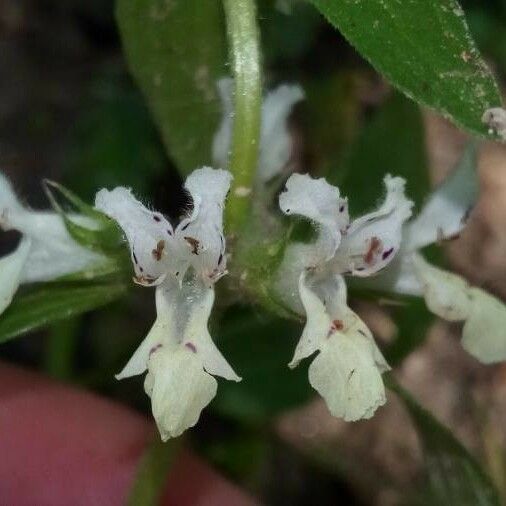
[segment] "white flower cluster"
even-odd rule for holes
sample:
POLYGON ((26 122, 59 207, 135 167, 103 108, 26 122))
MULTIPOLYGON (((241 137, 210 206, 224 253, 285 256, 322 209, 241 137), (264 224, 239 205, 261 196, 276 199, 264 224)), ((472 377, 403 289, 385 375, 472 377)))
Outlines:
MULTIPOLYGON (((485 363, 506 360, 506 307, 498 300, 460 278, 428 264, 419 253, 424 246, 459 233, 476 198, 476 179, 466 163, 430 196, 418 217, 410 221, 413 203, 405 196, 405 179, 386 175, 384 202, 375 210, 356 219, 349 219, 348 200, 324 180, 296 173, 290 176, 278 202, 284 215, 303 217, 314 225, 317 235, 312 243, 291 243, 276 275, 275 290, 283 302, 306 317, 306 324, 289 366, 296 367, 300 361, 318 352, 309 368, 309 382, 324 398, 332 414, 348 421, 371 417, 386 400, 382 373, 390 369, 363 320, 347 306, 346 276, 353 276, 366 287, 425 297, 429 310, 450 321, 464 321, 463 347, 485 363)), ((116 378, 121 379, 146 372, 145 390, 151 399, 153 414, 163 440, 177 436, 197 423, 202 410, 213 399, 217 390, 216 375, 235 382, 241 380, 214 344, 207 327, 214 300, 214 285, 227 271, 226 243, 223 231, 223 211, 232 176, 227 170, 206 167, 195 170, 183 185, 194 202, 192 210, 174 227, 163 214, 147 208, 125 187, 98 191, 94 207, 118 223, 128 241, 136 284, 156 287, 157 318, 148 335, 116 378)), ((71 238, 59 214, 31 211, 20 204, 7 180, 0 175, 0 227, 6 230, 14 229, 23 233, 16 251, 0 260, 0 313, 9 305, 19 283, 51 280, 107 261, 106 257, 82 247, 71 238)), ((263 184, 281 173, 289 161, 293 144, 285 123, 293 105, 304 97, 300 87, 283 85, 266 96, 262 110, 261 141, 257 184, 263 184)), ((223 104, 223 120, 214 140, 213 155, 216 165, 227 168, 233 122, 231 80, 218 82, 223 104)), ((92 229, 98 225, 91 218, 72 215, 73 220, 92 229)))

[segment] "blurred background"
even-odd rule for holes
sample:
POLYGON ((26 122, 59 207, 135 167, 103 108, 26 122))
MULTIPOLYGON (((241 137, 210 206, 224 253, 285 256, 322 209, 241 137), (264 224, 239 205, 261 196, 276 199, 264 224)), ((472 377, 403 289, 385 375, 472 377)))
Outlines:
MULTIPOLYGON (((129 186, 151 206, 175 218, 186 203, 178 173, 166 154, 143 98, 128 73, 115 23, 113 0, 1 0, 0 9, 0 166, 25 201, 34 208, 49 207, 40 186, 42 177, 60 181, 90 203, 98 187, 129 186)), ((285 366, 300 332, 300 325, 283 322, 253 309, 234 307, 218 312, 213 323, 223 353, 247 381, 235 386, 220 382, 219 394, 185 442, 222 472, 267 504, 376 505, 413 504, 423 488, 424 466, 417 436, 405 411, 393 395, 372 420, 349 424, 330 417, 322 401, 316 399, 307 383, 306 367, 290 372, 285 366)), ((378 199, 377 184, 366 176, 373 165, 380 174, 411 166, 414 176, 407 189, 440 182, 460 157, 469 137, 440 117, 421 109, 393 90, 313 8, 303 2, 260 2, 260 22, 267 89, 281 82, 301 82, 307 93, 307 101, 297 106, 290 120, 296 145, 292 168, 326 176, 344 189, 361 187, 364 201, 350 199, 357 211, 378 199)), ((392 309, 357 301, 358 308, 385 349, 398 379, 479 458, 505 499, 506 495, 506 366, 484 367, 463 351, 458 343, 461 328, 433 320, 421 304, 395 320, 392 309)), ((98 392, 147 414, 151 408, 139 377, 118 383, 113 379, 154 321, 153 292, 134 287, 128 298, 1 346, 2 359, 29 367, 72 384, 98 392)), ((506 147, 486 142, 480 146, 479 167, 481 189, 479 202, 462 237, 446 247, 448 263, 474 283, 506 299, 506 147)), ((461 3, 478 46, 502 85, 506 77, 506 2, 502 0, 466 0, 461 3)), ((16 237, 4 233, 0 244, 4 251, 12 247, 16 237)))

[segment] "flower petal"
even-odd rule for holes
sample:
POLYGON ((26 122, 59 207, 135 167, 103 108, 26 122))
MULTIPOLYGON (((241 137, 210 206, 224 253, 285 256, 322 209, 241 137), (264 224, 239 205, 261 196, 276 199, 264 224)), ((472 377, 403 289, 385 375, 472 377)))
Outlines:
POLYGON ((458 166, 437 189, 433 191, 417 217, 409 223, 406 229, 405 250, 414 251, 435 242, 453 237, 461 231, 465 225, 467 216, 474 205, 478 196, 479 184, 476 172, 476 154, 475 149, 472 145, 466 151, 458 166))
POLYGON ((174 256, 168 251, 173 249, 173 238, 174 234, 172 226, 161 213, 153 212, 148 209, 132 195, 131 190, 123 187, 118 187, 111 191, 103 189, 96 194, 95 207, 117 222, 124 232, 129 244, 136 277, 139 283, 148 285, 161 282, 169 270, 176 272, 179 268, 170 263, 174 256))
POLYGON ((53 280, 65 275, 82 271, 94 265, 98 265, 107 262, 107 258, 80 245, 70 236, 61 217, 57 213, 47 212, 29 212, 24 213, 22 220, 24 224, 20 230, 33 240, 29 256, 22 274, 22 283, 46 281, 53 280))
POLYGON ((226 273, 225 240, 223 233, 223 212, 225 199, 231 184, 232 176, 228 171, 204 167, 193 172, 186 180, 185 187, 192 197, 194 204, 193 214, 179 224, 175 233, 177 241, 179 255, 183 258, 187 258, 201 278, 209 282, 214 282, 226 273))
POLYGON ((177 338, 173 337, 178 335, 179 331, 176 325, 178 307, 174 302, 174 296, 170 297, 171 293, 177 295, 179 291, 178 283, 166 281, 164 284, 157 286, 155 294, 157 317, 153 325, 148 334, 134 353, 121 372, 114 377, 119 380, 129 377, 141 374, 147 370, 150 354, 161 346, 171 344, 175 345, 179 344, 177 338), (170 282, 171 289, 167 289, 170 282))
POLYGON ((167 349, 163 347, 154 352, 149 361, 149 371, 145 381, 145 391, 151 398, 153 415, 161 435, 162 440, 166 441, 170 438, 179 436, 187 429, 195 425, 199 419, 201 411, 206 407, 215 396, 217 389, 217 383, 215 379, 203 370, 201 361, 197 355, 187 348, 167 349))
MULTIPOLYGON (((268 93, 263 102, 262 109, 259 156, 257 176, 263 182, 267 181, 280 173, 289 161, 292 150, 292 139, 287 127, 287 119, 294 105, 305 97, 303 91, 299 85, 282 85, 268 93)), ((217 85, 222 107, 222 121, 213 141, 213 162, 219 167, 228 169, 228 160, 231 147, 234 109, 233 108, 233 80, 229 78, 223 78, 218 81, 217 85)))
POLYGON ((413 263, 415 271, 424 288, 424 298, 429 309, 438 316, 449 321, 461 321, 467 318, 470 312, 471 304, 471 299, 469 295, 469 286, 467 282, 459 276, 435 267, 426 262, 420 255, 413 256, 413 263))
POLYGON ((0 315, 10 304, 13 297, 17 290, 22 278, 22 272, 30 252, 31 242, 29 238, 23 237, 20 243, 15 251, 0 259, 0 315))
POLYGON ((0 172, 0 228, 7 230, 11 229, 9 222, 11 214, 16 214, 23 211, 23 207, 19 201, 15 193, 9 180, 0 172))
POLYGON ((388 265, 400 248, 402 237, 402 226, 411 215, 412 202, 406 198, 404 191, 405 187, 405 180, 399 177, 392 177, 388 174, 384 180, 387 191, 385 200, 378 210, 363 216, 353 221, 345 234, 342 238, 340 246, 333 261, 334 270, 338 273, 350 272, 355 275, 362 277, 369 276, 379 271, 388 265))
POLYGON ((488 364, 500 362, 506 360, 506 307, 503 302, 480 289, 476 288, 469 288, 469 294, 471 298, 471 302, 469 314, 463 329, 462 345, 466 351, 483 363, 488 364))
POLYGON ((325 400, 328 407, 333 416, 342 418, 346 421, 352 421, 371 418, 377 408, 386 402, 385 390, 380 370, 376 364, 374 350, 369 340, 359 332, 350 329, 346 334, 337 331, 323 345, 320 352, 309 367, 309 381, 325 400))
POLYGON ((213 139, 212 152, 213 163, 218 167, 224 169, 228 169, 228 160, 231 148, 234 109, 233 98, 234 83, 232 78, 226 78, 218 79, 217 84, 218 94, 221 102, 222 114, 222 118, 221 123, 213 139))
POLYGON ((299 293, 306 315, 306 324, 291 361, 288 365, 292 368, 296 367, 303 359, 308 357, 318 350, 327 337, 332 324, 332 320, 322 300, 318 296, 307 284, 307 272, 301 272, 299 279, 299 293))
POLYGON ((302 216, 316 223, 320 227, 318 243, 314 246, 319 250, 320 261, 325 261, 332 257, 339 245, 341 238, 341 231, 345 229, 348 223, 348 211, 347 200, 339 198, 339 189, 327 183, 324 178, 314 179, 308 175, 292 174, 286 183, 285 191, 280 194, 279 203, 282 212, 288 215, 297 215, 302 216))
POLYGON ((461 277, 430 265, 422 257, 417 256, 415 261, 416 271, 424 285, 426 303, 430 310, 442 318, 451 321, 465 321, 463 329, 462 345, 469 353, 482 362, 488 364, 506 360, 506 306, 498 299, 478 288, 472 287, 461 277))
POLYGON ((234 371, 220 352, 214 343, 208 331, 208 322, 214 302, 214 288, 210 288, 197 281, 194 287, 192 287, 192 294, 186 297, 191 297, 191 308, 184 334, 183 345, 201 357, 204 369, 210 374, 234 381, 240 381, 241 379, 234 371))
POLYGON ((421 282, 415 271, 413 264, 413 253, 407 253, 402 246, 399 252, 388 266, 376 276, 372 276, 368 278, 361 278, 360 283, 360 287, 368 288, 379 291, 418 296, 423 296, 424 290, 421 282))
POLYGON ((297 85, 281 85, 274 90, 268 93, 263 102, 262 109, 262 115, 260 149, 258 169, 258 176, 261 181, 268 181, 280 173, 285 167, 289 161, 293 147, 292 137, 287 127, 287 123, 288 117, 294 105, 304 98, 304 93, 301 87, 297 85))

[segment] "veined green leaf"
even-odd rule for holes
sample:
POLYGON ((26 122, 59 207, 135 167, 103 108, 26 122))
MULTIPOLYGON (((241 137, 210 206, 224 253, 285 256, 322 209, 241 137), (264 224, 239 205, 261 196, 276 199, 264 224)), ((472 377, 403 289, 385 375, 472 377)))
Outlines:
POLYGON ((430 504, 436 506, 499 506, 500 503, 496 489, 477 461, 454 436, 451 432, 427 411, 416 402, 412 396, 390 377, 387 384, 400 398, 411 416, 424 451, 428 484, 423 493, 424 504, 430 504))
POLYGON ((423 105, 433 108, 462 127, 482 136, 489 136, 488 129, 482 122, 482 116, 487 109, 502 105, 497 86, 490 71, 484 62, 472 39, 466 23, 463 10, 456 0, 310 0, 320 11, 357 49, 380 72, 406 95, 423 105))
POLYGON ((225 64, 227 60, 226 40, 221 1, 215 0, 118 0, 116 13, 124 48, 131 71, 147 99, 167 150, 182 173, 186 174, 197 167, 210 162, 212 138, 220 120, 220 112, 215 85, 217 80, 228 73, 225 64))
POLYGON ((127 286, 121 283, 109 284, 94 283, 84 284, 60 283, 45 283, 37 286, 26 293, 18 295, 0 318, 0 343, 14 338, 20 335, 53 322, 65 319, 91 310, 104 305, 126 294, 127 286))

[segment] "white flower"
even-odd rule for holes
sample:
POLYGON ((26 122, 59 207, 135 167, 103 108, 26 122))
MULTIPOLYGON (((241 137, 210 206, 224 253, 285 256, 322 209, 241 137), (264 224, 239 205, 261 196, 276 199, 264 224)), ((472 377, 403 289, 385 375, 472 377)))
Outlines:
POLYGON ((307 317, 307 322, 289 367, 295 367, 302 359, 311 355, 318 350, 318 354, 309 367, 309 382, 325 400, 332 415, 343 418, 347 422, 371 417, 378 408, 386 402, 385 390, 381 376, 389 367, 375 343, 370 331, 362 321, 346 304, 346 285, 342 276, 324 279, 324 290, 321 282, 316 282, 314 288, 309 286, 306 280, 308 274, 303 272, 300 276, 299 285, 300 295, 307 317))
MULTIPOLYGON (((287 128, 287 119, 294 105, 305 97, 299 85, 282 85, 265 96, 262 106, 259 157, 257 175, 261 182, 266 182, 281 172, 289 162, 292 151, 292 138, 287 128)), ((233 121, 233 80, 229 78, 223 78, 218 81, 217 85, 222 104, 222 121, 213 141, 213 159, 216 166, 227 168, 232 139, 233 121)))
POLYGON ((186 282, 181 286, 171 277, 156 288, 157 319, 147 336, 117 378, 122 379, 148 371, 145 381, 145 392, 151 397, 153 414, 163 440, 178 436, 188 428, 196 424, 202 410, 215 396, 218 384, 211 374, 235 381, 240 380, 214 344, 208 331, 207 324, 214 301, 214 290, 205 286, 201 281, 186 282))
POLYGON ((121 379, 148 371, 145 381, 145 391, 151 398, 153 414, 163 440, 180 435, 186 429, 196 424, 202 410, 216 395, 217 383, 213 375, 236 381, 240 380, 214 344, 208 331, 207 324, 214 301, 214 284, 226 271, 225 243, 222 219, 224 203, 231 181, 231 173, 206 167, 195 171, 186 179, 185 187, 193 199, 193 211, 174 228, 162 214, 149 210, 133 197, 130 190, 118 187, 112 191, 100 190, 96 197, 96 207, 119 223, 129 244, 137 282, 146 285, 157 285, 156 292, 157 319, 148 335, 117 378, 121 379))
POLYGON ((474 168, 473 151, 467 152, 459 166, 429 198, 418 216, 407 224, 400 253, 386 271, 381 276, 367 281, 369 287, 405 294, 423 296, 429 309, 437 315, 449 321, 464 321, 462 345, 474 357, 485 363, 491 363, 506 360, 506 307, 501 301, 482 290, 471 286, 461 277, 432 266, 424 260, 418 251, 429 244, 454 237, 462 230, 477 197, 478 183, 474 168))
MULTIPOLYGON (((0 259, 0 313, 4 311, 11 301, 20 284, 53 280, 62 276, 78 272, 108 261, 105 257, 78 244, 69 234, 61 217, 56 212, 38 211, 29 210, 20 203, 14 192, 10 182, 0 173, 0 228, 4 230, 16 230, 22 234, 21 240, 15 251, 0 259)), ((75 215, 70 218, 78 224, 95 229, 97 225, 92 219, 82 216, 75 215)))
POLYGON ((319 351, 309 369, 309 382, 324 398, 331 413, 350 421, 370 417, 386 400, 381 373, 388 370, 388 366, 376 345, 368 328, 347 305, 346 287, 343 275, 347 274, 362 277, 374 275, 388 265, 400 248, 403 224, 411 215, 412 202, 404 196, 404 179, 385 176, 387 194, 384 202, 377 210, 350 222, 347 199, 340 197, 339 190, 322 179, 313 179, 306 175, 294 174, 289 179, 279 201, 281 210, 288 215, 299 215, 311 220, 316 225, 318 236, 314 242, 307 244, 300 243, 289 246, 278 274, 277 289, 279 295, 293 310, 305 312, 307 320, 302 336, 290 365, 294 367, 303 359, 319 351))

